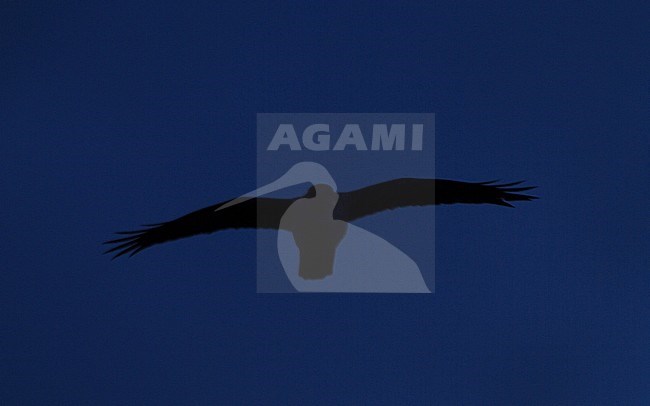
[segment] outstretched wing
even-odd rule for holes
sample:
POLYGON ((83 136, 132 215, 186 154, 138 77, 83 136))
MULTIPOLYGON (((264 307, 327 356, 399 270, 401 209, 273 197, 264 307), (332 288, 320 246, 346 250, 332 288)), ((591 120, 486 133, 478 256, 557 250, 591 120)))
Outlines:
POLYGON ((377 184, 353 191, 339 194, 339 200, 334 213, 334 218, 346 221, 350 221, 385 210, 411 206, 423 206, 437 204, 453 204, 457 203, 474 204, 493 204, 510 207, 514 207, 508 202, 521 201, 530 201, 537 197, 519 193, 535 188, 531 187, 514 187, 523 182, 503 184, 495 184, 496 181, 475 183, 437 179, 401 178, 377 184))
MULTIPOLYGON (((339 200, 334 212, 334 218, 345 221, 350 221, 382 211, 401 207, 459 203, 480 204, 492 204, 513 207, 509 202, 518 201, 529 201, 537 198, 519 193, 535 187, 514 187, 521 183, 497 184, 493 182, 472 183, 447 180, 429 179, 401 178, 377 184, 353 191, 339 193, 339 200)), ((222 230, 234 228, 266 228, 277 229, 284 213, 296 199, 278 199, 257 197, 215 212, 215 210, 230 200, 198 210, 172 221, 148 226, 141 230, 117 232, 125 237, 104 242, 113 246, 104 253, 114 253, 114 258, 127 254, 131 256, 153 245, 201 234, 207 234, 222 230)))
POLYGON ((120 232, 116 233, 127 236, 103 243, 115 245, 104 253, 115 253, 114 258, 127 254, 131 256, 153 245, 200 234, 207 234, 226 229, 237 228, 278 228, 282 216, 294 199, 254 198, 218 211, 214 211, 228 201, 223 202, 196 211, 174 220, 168 222, 147 226, 142 230, 120 232))

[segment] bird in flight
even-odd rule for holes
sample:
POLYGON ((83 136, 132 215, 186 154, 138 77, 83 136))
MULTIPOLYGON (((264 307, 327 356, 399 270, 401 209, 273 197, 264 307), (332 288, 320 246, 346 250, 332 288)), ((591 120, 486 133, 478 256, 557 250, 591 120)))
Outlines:
MULTIPOLYGON (((193 212, 171 221, 143 226, 140 230, 116 232, 122 237, 104 242, 112 246, 104 254, 113 254, 113 259, 125 255, 133 256, 143 250, 155 245, 201 234, 208 234, 227 229, 253 228, 281 230, 283 217, 296 201, 317 198, 318 184, 332 184, 333 180, 325 170, 327 180, 316 179, 278 183, 279 181, 238 198, 227 200, 193 212), (292 184, 307 182, 313 183, 304 195, 293 198, 271 198, 261 196, 292 184)), ((349 223, 361 218, 389 210, 414 206, 425 206, 445 204, 488 204, 511 207, 513 202, 533 200, 537 197, 521 193, 535 188, 532 186, 520 186, 521 182, 508 183, 486 182, 469 182, 441 179, 411 178, 399 178, 368 186, 360 189, 337 193, 338 199, 329 213, 333 220, 349 223)), ((321 165, 304 166, 310 163, 301 163, 296 165, 285 174, 284 179, 291 173, 296 174, 305 173, 305 168, 310 169, 321 165)), ((323 173, 317 167, 315 172, 323 173)))

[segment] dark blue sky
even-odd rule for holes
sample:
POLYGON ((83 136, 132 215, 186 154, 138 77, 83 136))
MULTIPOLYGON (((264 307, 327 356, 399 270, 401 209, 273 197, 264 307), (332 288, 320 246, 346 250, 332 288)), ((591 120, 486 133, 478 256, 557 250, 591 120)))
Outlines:
MULTIPOLYGON (((0 52, 0 186, 2 226, 0 288, 0 402, 4 404, 214 404, 322 401, 329 403, 542 404, 647 404, 650 399, 650 291, 648 222, 649 178, 649 7, 643 3, 489 2, 438 2, 414 6, 396 2, 244 3, 232 6, 210 2, 75 3, 11 1, 1 5, 0 52), (114 231, 168 219, 255 188, 255 116, 259 112, 436 112, 436 176, 461 180, 526 179, 539 186, 540 200, 516 208, 451 206, 436 209, 436 293, 432 295, 259 295, 255 293, 255 231, 230 231, 153 248, 129 260, 109 262, 99 244, 114 231)), ((410 221, 421 214, 398 214, 384 219, 418 230, 410 221)))

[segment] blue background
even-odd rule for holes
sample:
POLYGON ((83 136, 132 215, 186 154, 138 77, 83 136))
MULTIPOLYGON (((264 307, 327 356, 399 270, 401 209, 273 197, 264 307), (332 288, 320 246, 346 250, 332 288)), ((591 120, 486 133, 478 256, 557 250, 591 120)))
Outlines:
MULTIPOLYGON (((439 2, 416 5, 392 2, 246 3, 48 2, 7 1, 1 5, 0 146, 1 246, 0 299, 0 399, 3 404, 178 404, 335 402, 339 403, 534 404, 647 404, 650 398, 649 241, 648 237, 649 161, 648 6, 642 3, 490 2, 439 2), (450 206, 436 209, 436 293, 432 295, 259 295, 255 293, 255 231, 228 231, 153 248, 129 260, 109 261, 99 244, 114 231, 171 218, 255 188, 255 114, 259 112, 436 112, 436 175, 463 180, 526 179, 539 186, 540 200, 515 208, 450 206)), ((384 221, 410 224, 406 211, 384 221)))

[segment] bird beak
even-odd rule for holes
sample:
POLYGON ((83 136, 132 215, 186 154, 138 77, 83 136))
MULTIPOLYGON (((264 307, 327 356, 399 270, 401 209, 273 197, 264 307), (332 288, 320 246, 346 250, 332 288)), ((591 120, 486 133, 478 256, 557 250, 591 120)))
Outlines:
POLYGON ((322 165, 311 162, 302 162, 295 165, 291 168, 282 176, 276 180, 253 191, 249 192, 218 207, 215 212, 246 201, 258 197, 289 187, 303 183, 320 184, 328 184, 336 191, 336 185, 333 179, 327 170, 322 165))
POLYGON ((292 184, 287 184, 285 179, 286 175, 279 179, 255 190, 247 193, 224 204, 216 209, 215 208, 215 212, 229 207, 234 205, 239 204, 254 198, 268 194, 273 192, 294 185, 292 184))

